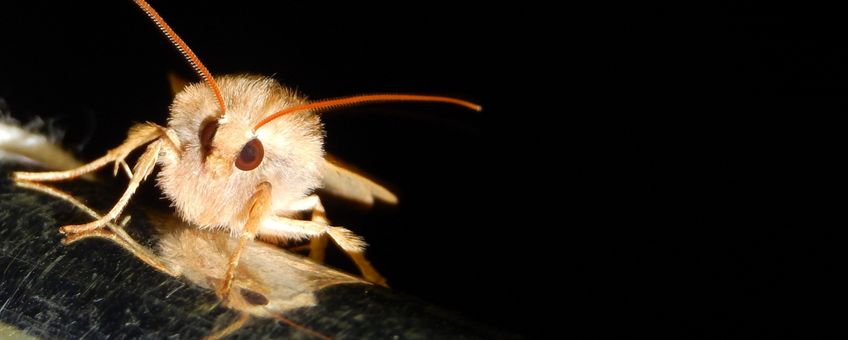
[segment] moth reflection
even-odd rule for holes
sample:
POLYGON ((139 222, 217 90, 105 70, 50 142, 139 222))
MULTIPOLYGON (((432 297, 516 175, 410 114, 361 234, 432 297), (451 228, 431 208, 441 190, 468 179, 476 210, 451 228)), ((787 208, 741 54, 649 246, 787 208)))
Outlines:
MULTIPOLYGON (((224 302, 226 306, 242 313, 241 317, 230 325, 221 328, 209 337, 220 338, 238 330, 251 316, 274 319, 320 338, 329 338, 289 320, 282 314, 296 308, 317 306, 316 291, 334 285, 354 283, 371 284, 364 280, 336 271, 273 245, 257 241, 248 243, 245 249, 233 285, 233 294, 224 302)), ((93 237, 110 240, 152 267, 174 277, 182 277, 200 287, 213 291, 220 285, 227 269, 230 251, 237 246, 238 240, 230 238, 228 234, 202 230, 188 226, 182 221, 164 214, 151 215, 151 221, 159 235, 158 251, 154 252, 138 243, 123 229, 129 219, 125 219, 119 224, 110 223, 104 228, 69 235, 62 241, 66 244, 93 237)), ((17 185, 42 192, 71 203, 92 217, 99 218, 99 214, 73 197, 55 188, 37 183, 18 181, 17 185)))

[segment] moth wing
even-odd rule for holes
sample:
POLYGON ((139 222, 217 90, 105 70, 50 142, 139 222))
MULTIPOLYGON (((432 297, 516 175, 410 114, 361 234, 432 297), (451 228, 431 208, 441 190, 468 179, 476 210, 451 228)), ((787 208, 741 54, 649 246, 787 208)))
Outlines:
POLYGON ((323 190, 331 195, 369 205, 373 205, 374 198, 390 204, 396 204, 398 200, 396 196, 390 191, 384 187, 346 167, 332 157, 326 156, 321 168, 321 172, 323 180, 323 190))

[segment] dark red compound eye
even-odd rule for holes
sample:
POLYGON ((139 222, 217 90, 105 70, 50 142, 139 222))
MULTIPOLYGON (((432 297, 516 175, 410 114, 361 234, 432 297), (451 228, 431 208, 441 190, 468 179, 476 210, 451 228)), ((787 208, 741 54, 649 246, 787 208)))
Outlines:
POLYGON ((249 171, 254 169, 260 165, 264 157, 264 148, 260 140, 254 139, 245 144, 241 150, 235 162, 236 167, 244 171, 249 171))

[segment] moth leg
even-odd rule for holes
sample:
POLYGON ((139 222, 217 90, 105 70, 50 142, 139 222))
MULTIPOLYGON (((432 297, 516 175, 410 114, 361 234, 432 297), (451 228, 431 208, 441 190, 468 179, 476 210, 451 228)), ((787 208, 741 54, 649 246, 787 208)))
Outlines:
POLYGON ((271 185, 267 182, 262 182, 257 187, 251 199, 247 209, 248 216, 247 221, 240 235, 238 244, 230 256, 226 273, 225 274, 222 285, 218 291, 218 295, 225 300, 228 298, 235 276, 240 257, 247 243, 255 238, 258 229, 263 216, 270 210, 271 202, 271 185))
MULTIPOLYGON (((371 263, 365 258, 364 249, 359 251, 354 251, 344 250, 347 254, 353 261, 360 271, 365 279, 370 282, 383 286, 388 287, 386 280, 382 275, 378 273, 371 263)), ((337 239, 333 236, 334 241, 337 239)))
MULTIPOLYGON (((325 210, 317 195, 311 195, 293 202, 289 209, 291 211, 309 211, 311 214, 311 221, 325 226, 329 224, 325 210)), ((291 248, 288 251, 299 251, 309 249, 308 257, 316 263, 323 263, 325 259, 325 253, 329 239, 329 235, 325 234, 321 234, 311 238, 307 244, 291 248)))
MULTIPOLYGON (((171 270, 151 252, 131 238, 122 228, 128 223, 129 217, 127 217, 119 226, 111 222, 107 222, 108 229, 97 229, 86 232, 69 235, 61 241, 65 244, 69 244, 86 238, 95 237, 104 238, 114 242, 131 253, 139 259, 154 268, 174 277, 180 276, 171 270)), ((40 183, 22 181, 16 183, 17 185, 44 193, 65 201, 73 205, 86 213, 96 219, 101 219, 100 215, 88 206, 62 191, 57 189, 40 183)))
POLYGON ((154 167, 163 143, 160 139, 146 147, 146 150, 139 158, 133 170, 133 175, 124 194, 107 214, 96 220, 88 223, 77 225, 67 225, 60 228, 60 231, 64 233, 76 233, 100 228, 110 221, 115 219, 121 213, 140 184, 152 171, 154 167))
POLYGON ((113 172, 113 176, 116 176, 118 171, 118 167, 117 165, 120 164, 121 169, 127 174, 128 178, 132 178, 133 174, 132 171, 127 163, 122 159, 123 160, 117 161, 115 162, 116 166, 114 167, 113 172))
MULTIPOLYGON (((376 270, 364 256, 365 242, 360 236, 345 228, 312 221, 298 220, 276 215, 271 215, 262 220, 262 225, 259 230, 259 234, 271 235, 289 238, 311 238, 329 236, 354 262, 366 280, 381 285, 386 285, 386 281, 376 270)), ((315 194, 295 204, 294 210, 306 210, 297 208, 311 204, 315 207, 320 205, 320 200, 315 194)), ((319 209, 323 211, 323 206, 319 209)))
POLYGON ((128 135, 123 144, 107 152, 107 154, 89 163, 74 169, 63 171, 35 172, 13 172, 13 179, 17 180, 36 181, 58 181, 72 179, 96 170, 112 162, 115 162, 115 173, 127 156, 135 149, 160 137, 164 128, 155 124, 149 123, 144 124, 137 124, 130 128, 128 135))
MULTIPOLYGON (((293 203, 291 209, 293 211, 311 211, 311 221, 323 225, 329 225, 329 221, 326 216, 326 211, 317 195, 311 195, 293 203)), ((325 233, 311 238, 309 244, 305 247, 309 249, 309 258, 317 263, 323 263, 325 259, 325 254, 329 239, 329 235, 325 233)))
MULTIPOLYGON (((310 240, 310 247, 309 258, 318 263, 323 263, 325 259, 325 252, 328 244, 329 238, 328 234, 321 234, 321 235, 314 237, 310 240)), ((327 218, 325 209, 317 196, 314 195, 310 197, 315 197, 316 202, 313 208, 311 220, 314 222, 329 225, 329 222, 327 218)))
POLYGON ((309 247, 309 252, 308 257, 315 262, 319 263, 323 263, 325 259, 325 254, 329 239, 328 234, 323 234, 310 239, 309 247))
POLYGON ((131 238, 122 228, 106 228, 96 229, 68 235, 62 242, 67 245, 83 239, 92 238, 100 238, 109 240, 128 251, 134 256, 143 262, 155 269, 174 277, 180 277, 179 273, 173 271, 162 262, 158 257, 131 238))

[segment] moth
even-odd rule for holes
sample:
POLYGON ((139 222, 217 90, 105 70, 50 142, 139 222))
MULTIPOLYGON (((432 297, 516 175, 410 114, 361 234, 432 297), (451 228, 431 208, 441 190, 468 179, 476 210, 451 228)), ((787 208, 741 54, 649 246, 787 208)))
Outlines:
POLYGON ((118 218, 138 187, 158 165, 161 169, 155 181, 183 220, 202 229, 215 229, 228 232, 239 241, 228 257, 227 268, 216 293, 225 300, 229 299, 240 258, 247 244, 256 238, 284 240, 310 240, 310 258, 321 261, 327 241, 331 240, 351 258, 367 281, 385 285, 385 280, 364 257, 365 240, 344 227, 329 225, 321 200, 313 192, 321 187, 330 193, 367 204, 379 200, 392 204, 397 202, 397 197, 384 187, 365 177, 328 160, 323 149, 324 131, 317 112, 347 106, 368 103, 398 101, 447 103, 481 111, 480 105, 456 98, 407 94, 376 94, 315 101, 309 101, 270 77, 251 75, 229 75, 213 77, 189 47, 145 0, 133 0, 186 59, 203 81, 188 86, 176 95, 171 107, 167 127, 150 122, 132 126, 124 143, 92 162, 67 171, 37 172, 18 172, 12 175, 17 181, 56 181, 74 179, 113 163, 113 174, 123 170, 130 179, 127 189, 108 213, 89 223, 60 227, 61 233, 72 234, 95 230, 118 218), (145 148, 131 170, 125 160, 132 151, 145 148), (309 220, 296 219, 303 212, 312 214, 309 220))

